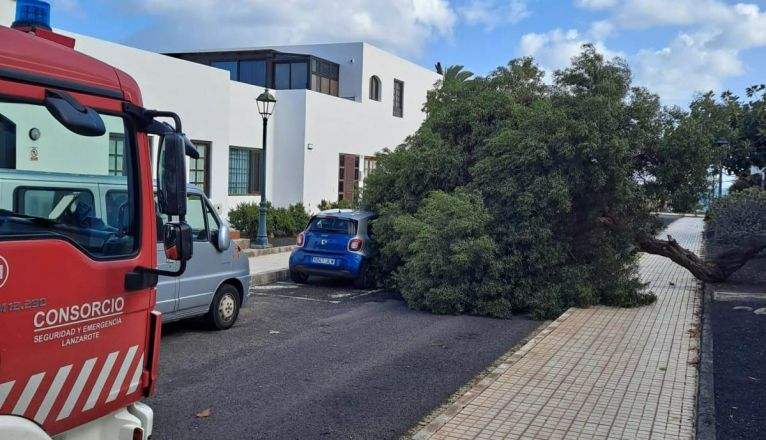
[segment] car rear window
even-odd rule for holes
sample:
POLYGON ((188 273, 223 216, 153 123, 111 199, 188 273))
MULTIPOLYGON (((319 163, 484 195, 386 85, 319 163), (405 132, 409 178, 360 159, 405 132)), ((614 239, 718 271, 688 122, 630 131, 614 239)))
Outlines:
POLYGON ((357 228, 357 222, 353 220, 334 217, 317 217, 311 220, 309 227, 309 231, 328 233, 333 233, 355 235, 357 228))

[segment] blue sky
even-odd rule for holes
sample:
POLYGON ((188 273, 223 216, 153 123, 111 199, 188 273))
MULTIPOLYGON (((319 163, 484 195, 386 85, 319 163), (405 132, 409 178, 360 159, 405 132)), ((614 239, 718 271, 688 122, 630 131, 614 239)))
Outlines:
POLYGON ((591 42, 608 55, 624 57, 633 69, 635 82, 659 94, 666 104, 686 105, 696 91, 730 89, 741 95, 748 85, 766 82, 766 0, 734 2, 721 0, 426 0, 229 0, 224 2, 212 0, 52 0, 52 18, 54 27, 155 51, 351 41, 367 41, 429 68, 438 60, 444 65, 459 64, 478 74, 484 74, 514 58, 526 55, 533 56, 546 71, 564 67, 582 43, 591 42))

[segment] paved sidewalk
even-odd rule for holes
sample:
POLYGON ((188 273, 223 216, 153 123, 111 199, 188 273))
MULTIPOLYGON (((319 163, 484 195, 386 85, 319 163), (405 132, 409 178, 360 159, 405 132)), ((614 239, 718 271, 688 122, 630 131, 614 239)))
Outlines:
MULTIPOLYGON (((416 434, 414 438, 447 439, 484 439, 507 438, 540 439, 609 439, 613 438, 690 439, 694 437, 699 337, 698 331, 700 304, 697 281, 683 268, 662 257, 645 254, 640 259, 641 277, 658 296, 656 304, 632 309, 597 306, 587 309, 571 309, 500 366, 437 419, 416 434)), ((697 218, 682 218, 671 224, 666 231, 686 247, 696 252, 701 251, 703 219, 697 218)))
POLYGON ((289 262, 290 252, 283 252, 274 254, 255 256, 249 257, 251 280, 251 285, 262 285, 287 279, 289 276, 289 262))

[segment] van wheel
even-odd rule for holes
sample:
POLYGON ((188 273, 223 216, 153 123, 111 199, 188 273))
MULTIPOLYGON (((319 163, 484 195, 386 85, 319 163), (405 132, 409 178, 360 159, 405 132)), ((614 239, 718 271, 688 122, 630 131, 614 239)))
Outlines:
POLYGON ((233 326, 237 319, 240 307, 240 300, 238 290, 230 284, 222 284, 215 294, 209 310, 206 316, 207 321, 212 328, 216 330, 224 330, 233 326))
POLYGON ((354 287, 358 289, 366 289, 372 286, 373 281, 372 279, 372 275, 366 262, 361 265, 358 276, 353 280, 354 287))
POLYGON ((292 271, 291 269, 290 274, 290 276, 291 280, 297 284, 305 284, 308 280, 309 275, 296 271, 292 271))

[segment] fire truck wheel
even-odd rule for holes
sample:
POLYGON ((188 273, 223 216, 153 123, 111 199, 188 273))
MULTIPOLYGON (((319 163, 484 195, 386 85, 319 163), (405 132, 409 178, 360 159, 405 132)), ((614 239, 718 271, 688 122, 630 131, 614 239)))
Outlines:
POLYGON ((220 330, 224 330, 232 327, 237 320, 240 306, 239 292, 235 287, 229 284, 224 284, 220 286, 215 295, 207 315, 208 322, 213 329, 220 330))

